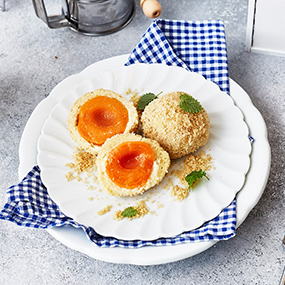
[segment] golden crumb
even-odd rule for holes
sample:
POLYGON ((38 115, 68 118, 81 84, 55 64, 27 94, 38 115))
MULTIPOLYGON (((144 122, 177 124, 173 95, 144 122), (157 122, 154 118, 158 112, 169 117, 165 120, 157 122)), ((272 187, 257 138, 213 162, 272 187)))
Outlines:
POLYGON ((89 197, 88 199, 89 201, 93 201, 94 199, 94 197, 89 197))
POLYGON ((134 217, 138 218, 142 217, 148 213, 149 211, 149 210, 146 205, 145 202, 145 200, 142 200, 138 202, 137 205, 138 209, 136 210, 138 210, 138 214, 134 217))
POLYGON ((113 219, 119 221, 123 219, 125 217, 122 215, 122 211, 120 210, 119 210, 115 212, 113 216, 113 219))
POLYGON ((75 179, 75 178, 72 172, 70 170, 65 176, 67 180, 67 181, 71 181, 71 180, 75 179))
POLYGON ((176 200, 181 201, 187 198, 189 194, 189 190, 187 188, 178 186, 177 184, 176 186, 174 186, 171 190, 171 197, 175 197, 176 200))
MULTIPOLYGON (((184 162, 178 169, 173 171, 173 174, 179 179, 182 186, 177 185, 171 188, 171 196, 176 198, 179 202, 187 198, 189 194, 189 186, 186 180, 185 181, 185 177, 193 171, 198 171, 201 169, 204 171, 208 171, 212 168, 213 164, 213 160, 209 153, 207 156, 203 150, 199 154, 195 155, 191 154, 186 158, 184 162)), ((191 187, 192 188, 193 188, 197 185, 198 181, 197 179, 191 187)))
POLYGON ((198 170, 202 169, 205 171, 209 170, 212 168, 213 164, 213 160, 210 154, 208 154, 206 155, 204 151, 201 151, 199 154, 195 155, 192 154, 187 157, 184 163, 184 165, 191 169, 191 171, 195 170, 199 171, 198 170))
POLYGON ((186 158, 184 162, 178 169, 173 172, 175 172, 175 176, 179 178, 182 185, 187 186, 189 184, 185 181, 185 177, 193 171, 198 171, 201 169, 204 171, 208 171, 212 168, 213 164, 213 162, 212 158, 209 153, 206 155, 204 151, 201 151, 198 155, 191 154, 186 158))
POLYGON ((157 209, 163 208, 165 206, 163 204, 157 203, 157 209))
POLYGON ((96 189, 94 186, 90 185, 88 185, 87 189, 92 191, 96 189))
MULTIPOLYGON (((167 185, 167 187, 173 186, 173 182, 170 177, 169 177, 167 185)), ((173 172, 172 174, 174 174, 173 172)))
MULTIPOLYGON (((140 218, 144 216, 149 213, 149 210, 145 203, 145 200, 142 200, 137 202, 135 207, 131 207, 137 210, 137 214, 131 217, 126 217, 130 220, 134 219, 135 218, 140 218)), ((123 210, 119 210, 115 212, 113 217, 114 219, 119 221, 125 218, 122 214, 122 213, 125 209, 122 211, 123 210)))
POLYGON ((97 155, 88 152, 81 148, 77 148, 76 152, 73 156, 74 160, 74 170, 79 174, 83 172, 83 171, 88 172, 95 170, 96 164, 96 159, 97 155))
POLYGON ((133 103, 137 111, 138 115, 139 123, 138 127, 136 131, 136 133, 140 134, 144 134, 143 133, 141 122, 141 118, 142 114, 143 111, 138 108, 138 104, 139 100, 141 97, 137 91, 133 91, 132 94, 131 99, 130 99, 133 103))
MULTIPOLYGON (((72 157, 73 158, 73 162, 71 163, 67 163, 66 166, 72 170, 68 172, 65 176, 68 182, 74 179, 81 181, 83 180, 80 176, 84 171, 88 176, 89 177, 93 177, 93 182, 95 180, 97 180, 96 176, 94 175, 94 171, 96 171, 96 159, 97 155, 92 153, 90 153, 81 148, 77 147, 72 157)), ((85 183, 89 183, 86 180, 85 178, 85 183)))
POLYGON ((112 207, 112 205, 108 205, 96 213, 99 215, 103 215, 109 212, 110 212, 110 211, 112 207))

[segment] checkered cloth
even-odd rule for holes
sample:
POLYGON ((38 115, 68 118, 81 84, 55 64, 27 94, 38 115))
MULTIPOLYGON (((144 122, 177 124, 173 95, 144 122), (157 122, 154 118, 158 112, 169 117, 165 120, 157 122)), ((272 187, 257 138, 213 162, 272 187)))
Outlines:
POLYGON ((137 240, 131 241, 119 240, 114 238, 106 237, 97 234, 93 228, 83 226, 77 223, 72 219, 66 216, 62 213, 57 205, 49 196, 47 190, 41 181, 40 174, 40 168, 36 165, 21 182, 17 185, 12 186, 7 189, 8 200, 0 214, 0 218, 13 222, 20 226, 23 226, 44 229, 68 225, 83 229, 90 240, 100 247, 114 247, 135 248, 150 245, 168 245, 179 244, 189 242, 220 240, 227 239, 233 236, 235 231, 236 217, 236 205, 235 201, 227 208, 223 210, 220 215, 197 230, 183 233, 173 238, 163 238, 152 241, 147 241, 137 240))
MULTIPOLYGON (((41 181, 39 166, 35 166, 21 182, 17 185, 12 186, 7 189, 7 194, 8 200, 0 214, 0 218, 6 220, 11 221, 21 226, 46 229, 68 225, 82 229, 90 240, 100 247, 112 247, 135 248, 146 246, 173 245, 192 242, 225 240, 235 236, 236 220, 236 199, 214 219, 206 223, 198 229, 180 234, 174 237, 162 238, 151 241, 136 240, 132 241, 119 240, 111 237, 105 237, 97 234, 93 228, 83 226, 63 214, 55 203, 51 200, 45 187, 41 181)), ((138 45, 131 54, 126 66, 137 62, 152 63, 162 63, 170 65, 177 65, 186 69, 202 73, 205 77, 216 82, 221 89, 229 93, 229 85, 224 27, 222 21, 193 22, 161 20, 155 20, 147 31, 138 45)))
POLYGON ((130 56, 126 65, 137 63, 161 63, 174 66, 179 66, 191 71, 202 74, 205 78, 217 83, 221 89, 229 94, 229 81, 225 29, 222 21, 194 21, 196 22, 167 20, 160 19, 154 21, 142 38, 130 56))

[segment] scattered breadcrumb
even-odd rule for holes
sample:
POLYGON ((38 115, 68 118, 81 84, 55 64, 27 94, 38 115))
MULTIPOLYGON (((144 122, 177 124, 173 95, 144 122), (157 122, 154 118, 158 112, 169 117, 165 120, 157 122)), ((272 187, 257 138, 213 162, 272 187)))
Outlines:
MULTIPOLYGON (((180 182, 182 186, 177 185, 171 188, 171 196, 176 198, 176 200, 181 201, 187 198, 189 194, 189 186, 186 180, 185 181, 185 177, 193 171, 198 171, 201 169, 204 171, 208 171, 212 168, 213 164, 213 160, 209 153, 206 155, 204 151, 201 151, 198 155, 191 154, 187 157, 182 165, 177 169, 172 171, 172 174, 179 178, 180 182)), ((192 186, 191 188, 193 188, 197 185, 198 181, 198 179, 192 186)))
POLYGON ((67 179, 67 181, 71 181, 75 179, 75 175, 74 177, 73 172, 69 171, 65 176, 67 179))
POLYGON ((163 206, 165 205, 158 203, 157 203, 157 209, 165 207, 163 206))
POLYGON ((198 155, 191 154, 186 158, 184 162, 178 169, 174 171, 175 176, 179 178, 182 185, 188 186, 187 182, 185 181, 185 177, 190 173, 193 171, 198 171, 201 169, 204 171, 208 171, 212 168, 213 164, 213 162, 212 158, 209 153, 206 155, 204 151, 201 151, 198 155))
POLYGON ((96 189, 93 185, 88 185, 87 189, 92 191, 96 189))
MULTIPOLYGON (((145 200, 141 200, 136 203, 136 207, 133 207, 137 210, 137 214, 135 216, 129 217, 127 218, 130 220, 134 219, 135 218, 140 218, 144 216, 149 213, 149 210, 145 203, 145 200)), ((119 221, 125 218, 122 214, 123 211, 125 211, 119 210, 115 212, 113 217, 114 219, 119 221)))
POLYGON ((189 189, 184 187, 181 187, 177 185, 175 185, 171 190, 171 197, 174 197, 176 200, 181 201, 187 198, 189 194, 189 189))
POLYGON ((119 210, 115 212, 113 216, 113 220, 114 219, 118 221, 122 220, 124 217, 122 215, 122 210, 119 210))
MULTIPOLYGON (((77 179, 78 181, 82 181, 81 175, 83 172, 87 174, 89 178, 91 177, 93 178, 93 182, 97 182, 97 178, 94 174, 94 171, 96 171, 96 159, 97 155, 90 153, 79 147, 77 147, 72 157, 74 162, 68 163, 65 165, 70 168, 72 171, 70 171, 65 175, 67 180, 70 181, 74 179, 77 179)), ((88 183, 86 179, 85 179, 84 183, 88 183)))
POLYGON ((109 212, 110 212, 110 211, 112 207, 112 205, 108 205, 96 213, 99 215, 103 215, 109 212))

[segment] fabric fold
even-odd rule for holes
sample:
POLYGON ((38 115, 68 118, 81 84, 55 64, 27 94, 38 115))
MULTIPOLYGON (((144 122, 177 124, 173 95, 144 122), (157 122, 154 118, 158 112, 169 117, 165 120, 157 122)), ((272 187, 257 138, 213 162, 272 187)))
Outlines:
POLYGON ((173 66, 179 66, 188 70, 202 74, 205 78, 214 82, 219 86, 221 90, 229 94, 230 93, 228 68, 227 51, 225 29, 223 21, 183 21, 159 19, 154 20, 144 35, 131 54, 126 65, 137 63, 161 63, 173 66))

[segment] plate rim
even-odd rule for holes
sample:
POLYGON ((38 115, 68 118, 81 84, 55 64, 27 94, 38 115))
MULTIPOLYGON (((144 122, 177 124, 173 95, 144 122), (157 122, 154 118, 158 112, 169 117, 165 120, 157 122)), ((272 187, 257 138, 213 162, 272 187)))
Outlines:
MULTIPOLYGON (((81 229, 66 227, 47 229, 48 233, 62 243, 71 248, 87 255, 93 258, 108 262, 119 263, 143 265, 149 265, 160 264, 177 261, 197 254, 203 252, 212 246, 217 242, 212 242, 194 243, 178 245, 174 247, 145 247, 137 249, 113 248, 99 248, 89 241, 81 229)), ((32 131, 36 127, 41 129, 41 125, 45 120, 44 111, 53 106, 57 101, 53 96, 55 88, 67 88, 74 80, 78 76, 83 76, 91 70, 97 71, 101 71, 111 66, 117 65, 120 66, 126 62, 128 54, 108 58, 92 64, 87 67, 80 73, 69 76, 61 82, 51 91, 50 95, 40 102, 31 115, 24 129, 21 139, 19 149, 19 156, 20 162, 18 172, 20 181, 35 164, 36 152, 35 146, 37 143, 38 133, 32 131)), ((262 145, 265 164, 259 169, 263 174, 263 179, 259 179, 259 184, 254 186, 258 188, 251 201, 242 190, 237 194, 237 204, 238 210, 237 214, 238 222, 237 226, 240 226, 254 206, 257 204, 263 192, 267 182, 271 163, 271 154, 267 136, 267 130, 264 120, 259 112, 253 105, 248 95, 237 83, 230 79, 232 97, 240 108, 240 103, 250 109, 245 116, 243 108, 241 108, 247 123, 247 117, 255 121, 259 121, 259 133, 262 145), (235 92, 239 93, 238 97, 233 96, 235 92)), ((251 155, 257 155, 254 146, 251 155)), ((248 127, 251 131, 252 124, 248 127)), ((247 177, 246 185, 249 179, 247 177)))

